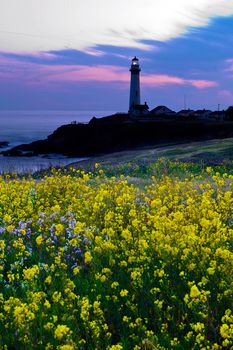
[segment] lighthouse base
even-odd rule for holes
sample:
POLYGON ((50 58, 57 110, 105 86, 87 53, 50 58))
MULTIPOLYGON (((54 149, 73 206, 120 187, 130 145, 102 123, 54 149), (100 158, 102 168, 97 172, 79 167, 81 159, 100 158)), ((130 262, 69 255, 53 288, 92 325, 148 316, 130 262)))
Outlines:
POLYGON ((138 116, 145 115, 149 114, 149 107, 145 101, 145 104, 133 104, 130 108, 128 113, 133 116, 138 116))

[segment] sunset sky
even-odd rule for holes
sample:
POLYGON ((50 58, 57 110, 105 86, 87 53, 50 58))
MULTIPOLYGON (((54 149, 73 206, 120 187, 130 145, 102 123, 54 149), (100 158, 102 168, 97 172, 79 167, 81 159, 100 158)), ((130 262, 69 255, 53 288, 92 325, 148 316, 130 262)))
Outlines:
POLYGON ((163 104, 175 110, 184 108, 184 97, 189 108, 205 108, 216 109, 219 103, 222 110, 233 103, 233 0, 67 0, 0 0, 0 109, 61 110, 99 110, 128 111, 130 69, 130 60, 136 55, 140 59, 141 69, 141 92, 142 102, 147 101, 150 108, 163 104))

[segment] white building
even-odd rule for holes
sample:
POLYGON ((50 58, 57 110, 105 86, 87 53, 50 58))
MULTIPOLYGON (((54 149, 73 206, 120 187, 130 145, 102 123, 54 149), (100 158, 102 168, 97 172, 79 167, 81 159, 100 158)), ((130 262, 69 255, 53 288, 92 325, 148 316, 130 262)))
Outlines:
POLYGON ((141 71, 138 58, 135 56, 132 60, 130 71, 131 72, 130 89, 129 112, 131 110, 134 105, 140 105, 140 71, 141 71))
POLYGON ((134 116, 138 116, 148 114, 149 112, 149 108, 147 104, 146 103, 142 105, 140 99, 140 71, 141 71, 138 58, 135 56, 132 60, 130 69, 131 75, 130 84, 130 88, 129 109, 129 113, 134 116))
POLYGON ((193 115, 194 111, 195 110, 187 109, 183 109, 176 113, 178 117, 179 116, 184 117, 189 117, 193 115))
POLYGON ((167 107, 162 105, 160 106, 158 106, 151 110, 150 113, 150 114, 155 115, 173 115, 176 113, 167 107))

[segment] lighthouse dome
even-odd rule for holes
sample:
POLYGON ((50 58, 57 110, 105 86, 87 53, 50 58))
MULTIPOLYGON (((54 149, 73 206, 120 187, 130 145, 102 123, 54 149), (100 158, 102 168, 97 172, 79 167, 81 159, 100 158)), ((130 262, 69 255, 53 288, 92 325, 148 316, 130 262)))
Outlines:
POLYGON ((139 59, 135 56, 132 60, 132 64, 133 66, 138 65, 139 65, 139 59))

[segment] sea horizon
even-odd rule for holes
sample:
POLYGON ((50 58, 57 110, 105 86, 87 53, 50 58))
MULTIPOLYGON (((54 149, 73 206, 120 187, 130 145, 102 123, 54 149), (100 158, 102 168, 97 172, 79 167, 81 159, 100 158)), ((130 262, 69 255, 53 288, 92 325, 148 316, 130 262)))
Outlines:
POLYGON ((74 121, 78 122, 87 123, 94 117, 98 118, 107 115, 115 113, 115 111, 111 111, 75 110, 70 111, 64 110, 0 110, 0 141, 5 141, 9 142, 9 146, 12 147, 22 143, 28 143, 43 138, 45 138, 57 128, 63 125, 68 124, 74 121))
MULTIPOLYGON (((115 113, 114 111, 90 111, 74 110, 70 111, 54 110, 0 110, 0 142, 5 141, 9 142, 9 147, 0 148, 0 152, 21 144, 28 143, 38 140, 44 139, 55 130, 62 125, 68 124, 74 121, 82 123, 87 123, 93 117, 100 117, 115 113)), ((19 173, 33 172, 48 168, 52 166, 62 166, 85 159, 86 158, 70 158, 59 155, 50 155, 47 157, 42 156, 32 157, 5 157, 0 154, 0 173, 14 172, 19 173)))

